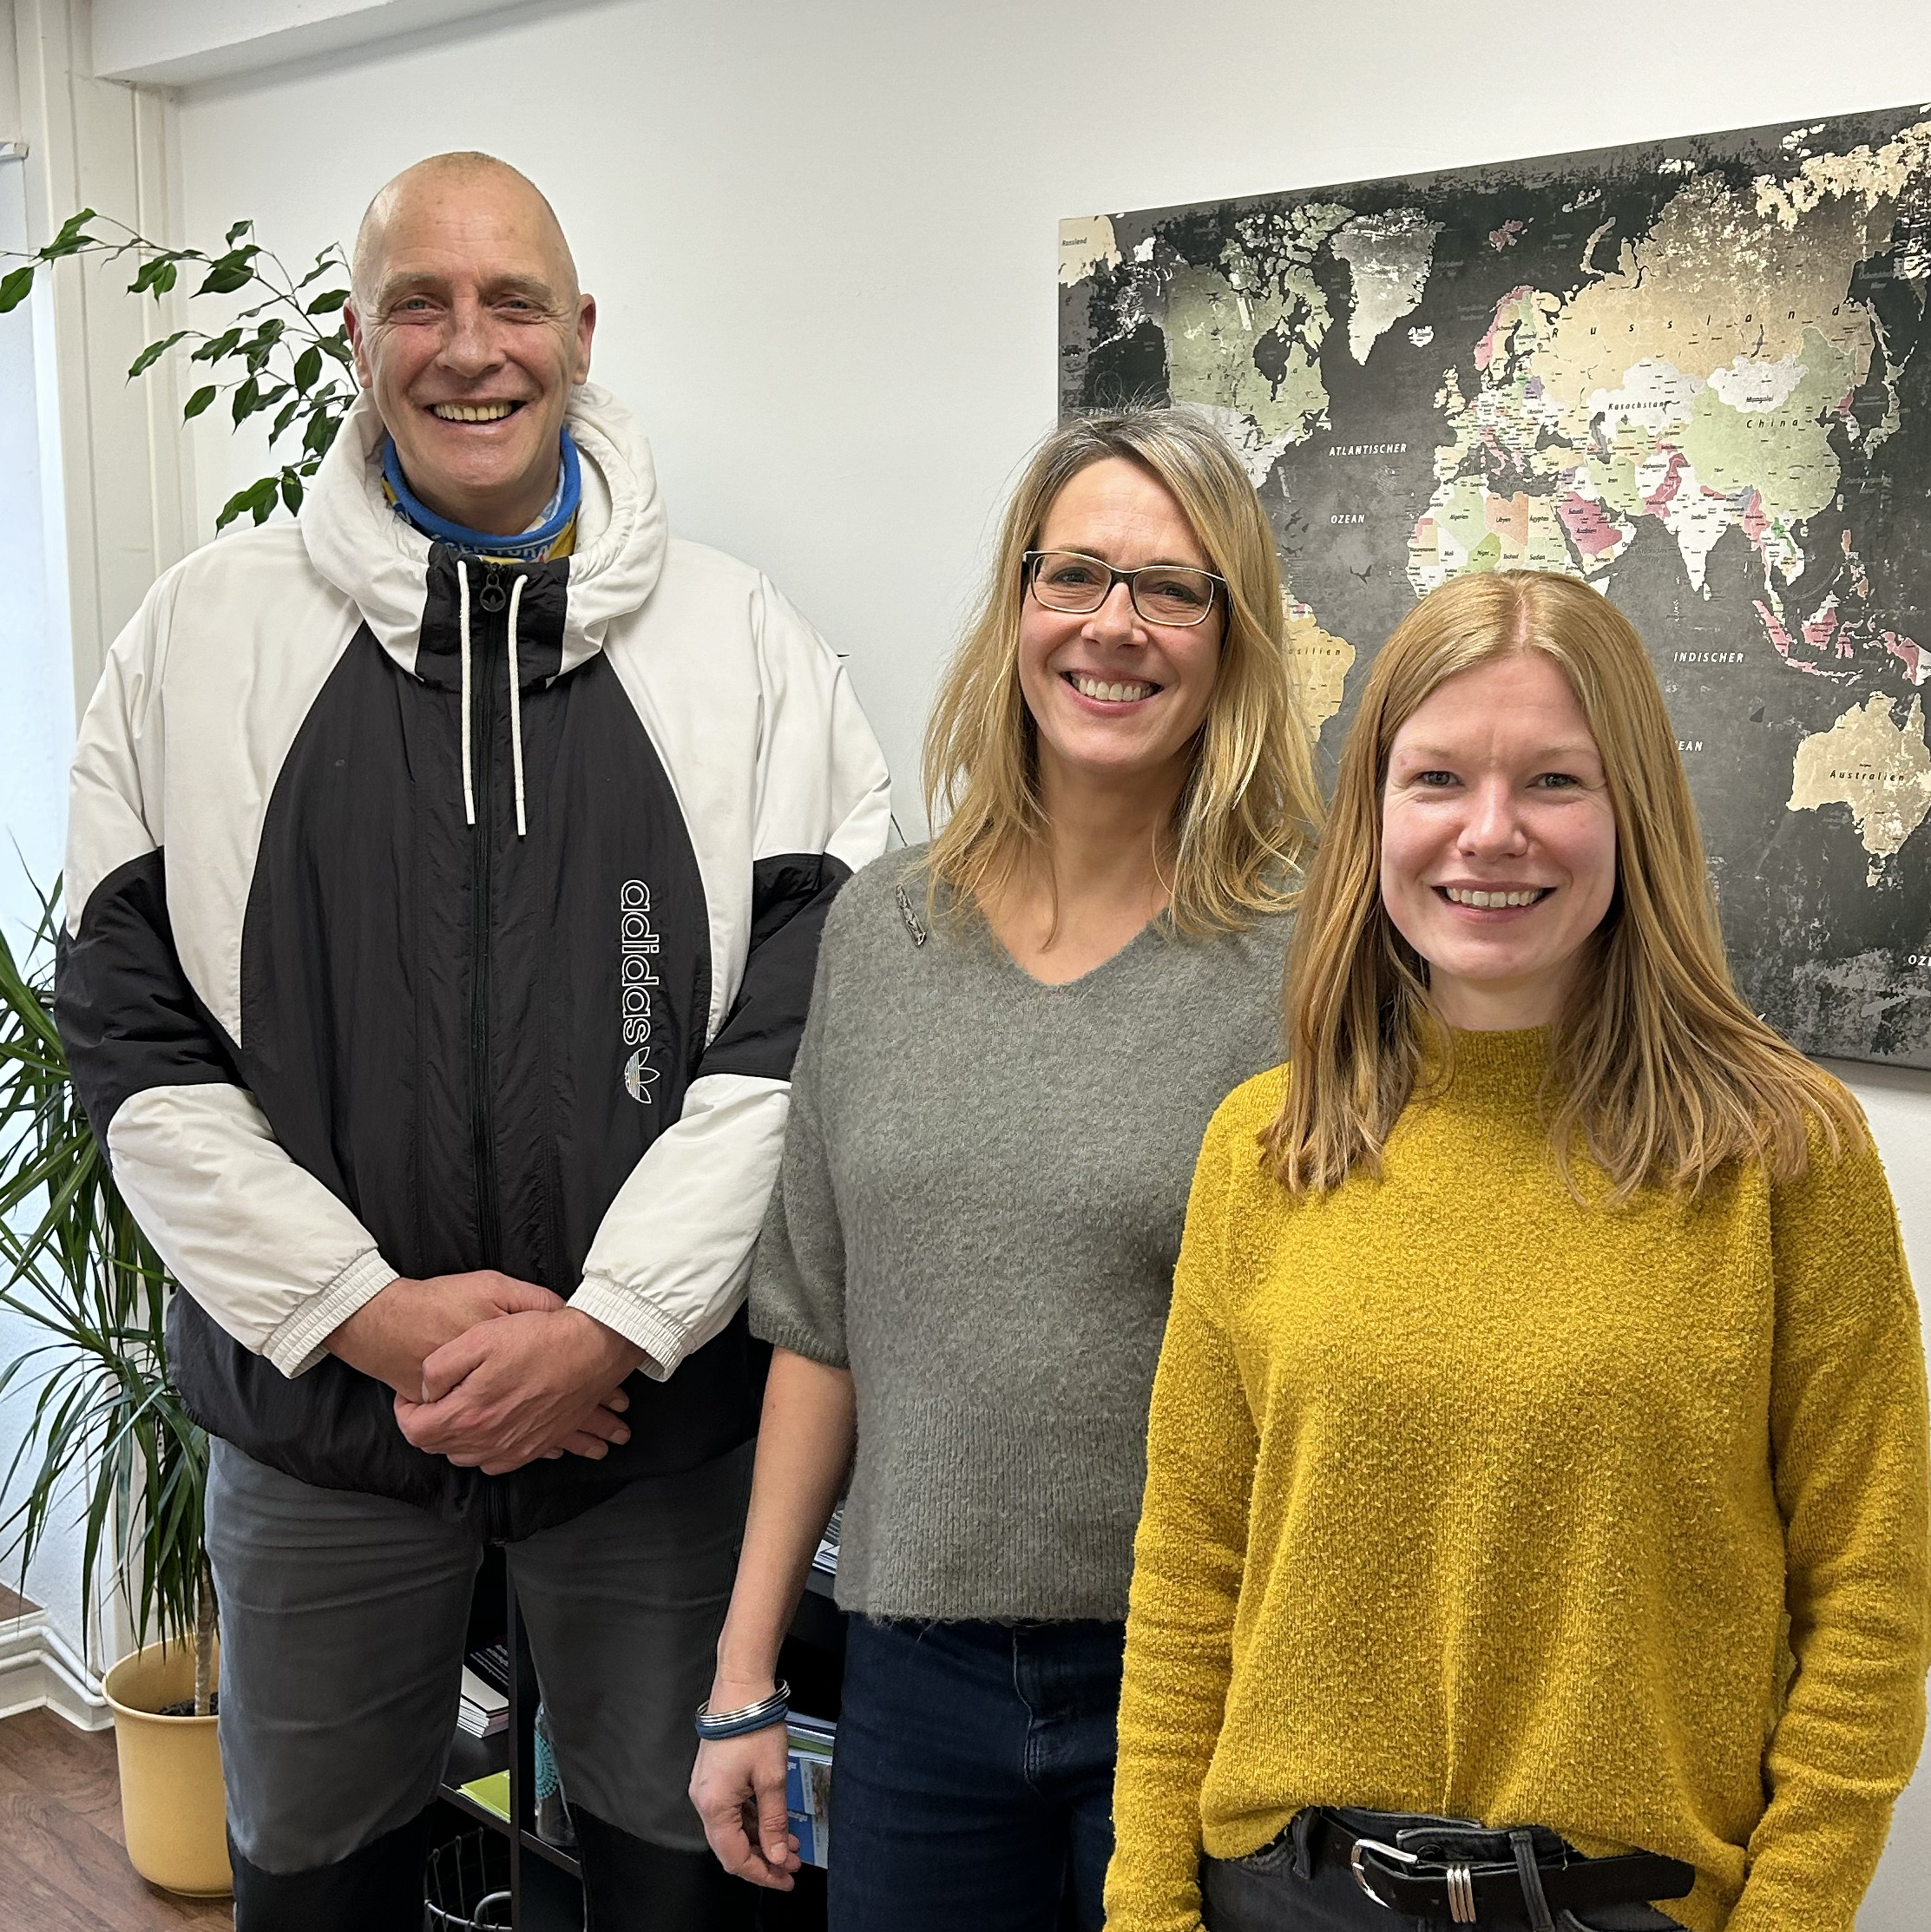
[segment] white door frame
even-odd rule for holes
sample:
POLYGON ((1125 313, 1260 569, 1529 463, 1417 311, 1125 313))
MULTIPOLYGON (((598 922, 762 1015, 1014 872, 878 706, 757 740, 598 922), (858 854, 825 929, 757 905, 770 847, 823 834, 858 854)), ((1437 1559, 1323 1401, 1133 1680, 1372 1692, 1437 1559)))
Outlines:
MULTIPOLYGON (((88 260, 58 263, 50 279, 66 562, 76 717, 97 683, 107 649, 155 578, 194 542, 192 450, 180 417, 179 377, 172 357, 130 384, 125 371, 145 343, 174 328, 175 297, 159 304, 126 294, 131 267, 88 260)), ((91 0, 13 0, 30 240, 41 246, 83 205, 167 242, 179 234, 178 187, 173 161, 173 98, 166 90, 96 79, 93 75, 91 0)))

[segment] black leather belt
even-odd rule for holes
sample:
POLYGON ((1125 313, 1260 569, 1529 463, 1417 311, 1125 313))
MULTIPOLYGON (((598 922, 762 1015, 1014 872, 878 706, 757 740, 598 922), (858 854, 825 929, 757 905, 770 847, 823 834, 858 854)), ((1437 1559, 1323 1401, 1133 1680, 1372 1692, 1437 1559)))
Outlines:
POLYGON ((1360 1830, 1330 1811, 1319 1813, 1320 1861, 1348 1867, 1360 1888, 1379 1904, 1402 1915, 1472 1925, 1499 1919, 1525 1921, 1536 1932, 1552 1932, 1554 1913, 1597 1906, 1680 1898, 1692 1889, 1696 1871, 1683 1861, 1645 1852, 1586 1859, 1548 1831, 1524 1829, 1503 1831, 1443 1819, 1390 1830, 1385 1837, 1360 1830))

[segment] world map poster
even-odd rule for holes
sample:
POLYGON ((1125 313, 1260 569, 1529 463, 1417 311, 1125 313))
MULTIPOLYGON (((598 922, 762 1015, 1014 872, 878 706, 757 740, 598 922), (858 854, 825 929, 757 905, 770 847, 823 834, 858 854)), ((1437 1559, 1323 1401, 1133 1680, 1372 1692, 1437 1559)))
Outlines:
POLYGON ((1422 594, 1464 572, 1526 567, 1573 574, 1609 595, 1643 635, 1660 678, 1699 810, 1737 982, 1754 1009, 1804 1051, 1931 1068, 1931 106, 1435 174, 1066 221, 1060 264, 1061 406, 1070 411, 1166 399, 1206 411, 1237 447, 1272 518, 1288 588, 1291 641, 1324 761, 1330 764, 1376 649, 1422 594))

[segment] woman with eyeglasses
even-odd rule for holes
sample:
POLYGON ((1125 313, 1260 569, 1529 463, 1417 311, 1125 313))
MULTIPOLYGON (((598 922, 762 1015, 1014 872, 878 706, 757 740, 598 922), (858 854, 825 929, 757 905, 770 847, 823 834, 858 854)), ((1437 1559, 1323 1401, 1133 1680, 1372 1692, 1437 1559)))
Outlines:
POLYGON ((1644 645, 1607 600, 1569 577, 1518 573, 1464 576, 1427 596, 1396 630, 1369 672, 1301 909, 1287 986, 1289 1063, 1243 1086, 1215 1115, 1196 1175, 1155 1391, 1123 1693, 1108 1932, 1316 1932, 1466 1924, 1534 1931, 1849 1932, 1921 1738, 1931 1630, 1925 1358, 1891 1196, 1855 1101, 1754 1016, 1732 989, 1688 784, 1644 645))
POLYGON ((782 1163, 751 1287, 752 1330, 774 1344, 749 1523, 691 1792, 721 1862, 759 1884, 788 1889, 798 1861, 787 1832, 778 1651, 819 1534, 847 1478, 837 1596, 851 1613, 831 1799, 830 1917, 834 1932, 1037 1932, 1100 1927, 1124 1620, 1149 1396, 1193 1160, 1205 1122, 1229 1088, 1278 1056, 1278 1000, 1289 905, 1320 805, 1284 647, 1282 589, 1266 516, 1234 455, 1203 419, 1159 411, 1067 421, 1043 441, 1006 511, 993 577, 938 696, 924 766, 935 841, 880 861, 848 884, 828 918, 782 1163))

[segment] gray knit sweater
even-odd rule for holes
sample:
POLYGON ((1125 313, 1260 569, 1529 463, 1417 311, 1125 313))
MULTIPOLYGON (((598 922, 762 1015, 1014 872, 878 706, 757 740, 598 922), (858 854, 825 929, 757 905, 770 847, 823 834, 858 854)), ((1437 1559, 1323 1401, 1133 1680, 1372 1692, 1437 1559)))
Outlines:
POLYGON ((1043 986, 1015 963, 982 923, 928 919, 917 851, 890 853, 848 883, 829 915, 809 1020, 798 1057, 780 1179, 759 1246, 750 1291, 753 1332, 797 1353, 852 1370, 857 1402, 857 1456, 844 1519, 837 1600, 873 1616, 956 1620, 1123 1619, 1144 1476, 1146 1420, 1194 1162, 1210 1115, 1232 1087, 1279 1060, 1279 992, 1289 922, 1271 917, 1245 936, 1186 942, 1150 926, 1111 959, 1069 986, 1043 986))

